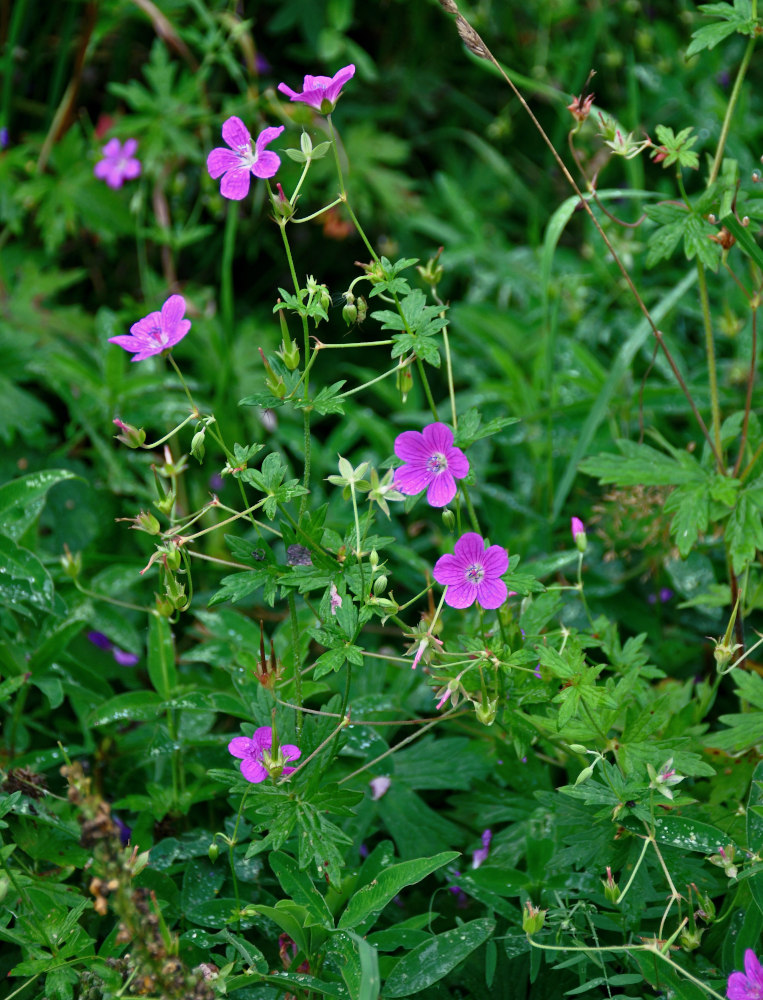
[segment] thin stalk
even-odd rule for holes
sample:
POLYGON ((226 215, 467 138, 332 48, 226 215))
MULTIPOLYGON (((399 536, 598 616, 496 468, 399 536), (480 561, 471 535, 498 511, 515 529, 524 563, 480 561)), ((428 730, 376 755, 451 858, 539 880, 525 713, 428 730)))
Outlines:
MULTIPOLYGON (((748 42, 746 49, 739 67, 726 110, 716 152, 708 179, 708 187, 715 181, 718 175, 720 168, 733 114, 737 104, 743 81, 750 63, 756 40, 754 36, 748 42)), ((757 0, 752 0, 752 19, 757 18, 757 0)))
POLYGON ((590 204, 561 157, 555 146, 521 92, 478 34, 458 11, 455 0, 440 0, 442 6, 455 15, 457 31, 466 45, 475 55, 492 63, 509 87, 530 119, 568 184, 580 199, 583 208, 613 259, 665 356, 692 411, 693 415, 716 459, 720 464, 720 456, 716 452, 715 444, 678 369, 671 353, 665 344, 662 335, 634 283, 627 269, 598 220, 590 204))
POLYGON ((717 369, 711 316, 705 269, 703 264, 697 259, 698 284, 705 337, 708 373, 711 400, 712 430, 715 446, 715 452, 719 471, 722 475, 724 470, 721 439, 720 435, 721 417, 718 392, 717 369))
POLYGON ((748 430, 757 360, 757 304, 752 309, 752 338, 750 370, 748 376, 744 415, 738 456, 732 474, 735 479, 738 475, 742 464, 745 449, 747 442, 748 430))
POLYGON ((436 405, 434 401, 424 367, 423 363, 419 357, 416 357, 416 363, 425 393, 427 401, 435 421, 439 421, 436 405))
POLYGON ((297 738, 301 735, 303 724, 302 702, 303 703, 301 680, 302 681, 299 665, 300 633, 294 594, 290 589, 287 599, 289 610, 292 633, 292 645, 295 689, 295 699, 298 706, 295 725, 297 738))

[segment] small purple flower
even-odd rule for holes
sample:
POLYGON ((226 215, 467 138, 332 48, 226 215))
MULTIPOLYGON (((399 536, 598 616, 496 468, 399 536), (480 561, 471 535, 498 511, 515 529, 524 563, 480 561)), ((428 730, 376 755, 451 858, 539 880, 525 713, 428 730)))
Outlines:
POLYGON ((372 794, 372 800, 376 801, 383 797, 386 793, 391 785, 391 778, 388 776, 379 776, 372 779, 369 783, 372 794))
POLYGON ((207 169, 213 180, 222 176, 220 191, 222 196, 232 200, 243 200, 249 192, 251 175, 264 179, 273 177, 279 169, 281 161, 279 155, 264 148, 284 131, 284 126, 266 128, 257 136, 253 150, 251 135, 241 119, 234 116, 227 119, 222 127, 222 136, 229 148, 217 147, 210 152, 207 159, 207 169))
POLYGON ((482 834, 481 839, 482 843, 482 847, 474 851, 472 857, 472 869, 477 869, 488 859, 490 845, 492 837, 492 833, 490 829, 485 829, 482 834))
POLYGON ((181 295, 172 295, 165 301, 160 312, 153 312, 135 323, 130 329, 130 335, 122 335, 110 338, 109 343, 114 343, 130 352, 134 352, 133 362, 143 360, 173 347, 187 334, 191 326, 190 320, 184 319, 185 301, 181 295))
POLYGON ((745 973, 735 971, 729 977, 727 985, 727 1000, 763 1000, 763 969, 753 950, 748 948, 745 952, 744 959, 745 973))
POLYGON ((287 96, 293 102, 299 102, 306 103, 324 115, 329 114, 333 111, 345 83, 355 75, 355 67, 352 63, 341 69, 332 77, 305 75, 302 91, 298 93, 284 83, 278 84, 278 90, 287 96))
POLYGON ((105 651, 111 651, 115 661, 122 666, 134 666, 140 661, 138 656, 115 646, 104 633, 97 631, 90 631, 87 635, 88 640, 99 648, 105 651))
POLYGON ((104 158, 94 165, 94 175, 98 178, 105 181, 113 189, 121 188, 125 180, 131 180, 137 178, 141 172, 141 163, 134 155, 138 145, 137 140, 130 138, 122 145, 117 138, 111 138, 102 149, 104 158))
POLYGON ((475 601, 485 609, 497 609, 507 600, 507 586, 500 578, 507 570, 509 561, 507 552, 502 546, 492 545, 486 549, 484 539, 478 533, 470 532, 465 534, 456 542, 454 553, 441 556, 434 565, 433 574, 436 581, 447 588, 444 601, 451 607, 462 609, 470 607, 475 601))
POLYGON ((2 126, 0 129, 0 149, 6 149, 9 144, 9 132, 7 126, 2 126))
POLYGON ((270 726, 256 728, 252 738, 236 737, 228 743, 228 750, 231 755, 242 760, 240 769, 243 777, 249 782, 256 783, 263 781, 271 774, 275 776, 292 774, 297 769, 284 765, 283 761, 299 759, 301 751, 296 745, 286 744, 279 745, 276 755, 272 754, 273 731, 270 726))
POLYGON ((457 493, 455 480, 465 477, 469 470, 469 464, 463 452, 453 445, 453 432, 443 423, 433 423, 426 426, 422 432, 406 431, 397 436, 394 446, 395 454, 407 464, 395 470, 394 479, 395 488, 406 495, 415 495, 427 488, 427 502, 434 507, 445 507, 457 493))

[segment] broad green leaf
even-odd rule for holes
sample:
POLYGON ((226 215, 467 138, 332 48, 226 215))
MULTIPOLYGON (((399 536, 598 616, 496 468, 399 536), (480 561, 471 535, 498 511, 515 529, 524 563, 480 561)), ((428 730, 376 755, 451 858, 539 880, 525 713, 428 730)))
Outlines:
POLYGON ((447 851, 430 858, 422 858, 393 865, 382 872, 370 883, 354 894, 337 924, 340 929, 354 928, 380 913, 389 902, 405 887, 417 883, 438 869, 452 862, 459 856, 459 852, 447 851))
POLYGON ((18 478, 0 487, 0 533, 7 535, 15 540, 19 538, 40 512, 44 505, 47 491, 57 483, 69 479, 76 478, 73 473, 67 470, 44 470, 18 478))
POLYGON ((174 642, 168 621, 162 616, 152 613, 149 617, 148 662, 148 673, 155 691, 165 700, 171 698, 177 685, 177 672, 175 662, 174 642))
POLYGON ((425 989, 442 979, 491 936, 495 928, 495 921, 484 917, 461 925, 447 932, 434 936, 428 941, 423 943, 401 958, 388 975, 381 994, 385 998, 408 997, 425 989))
POLYGON ((704 479, 702 471, 698 464, 687 454, 684 460, 679 462, 675 458, 644 444, 638 444, 621 439, 617 443, 622 455, 604 454, 590 457, 580 464, 580 470, 598 478, 600 483, 613 483, 619 486, 652 485, 675 485, 693 482, 704 479))
POLYGON ((721 846, 725 848, 732 842, 726 833, 710 824, 683 817, 669 815, 655 818, 655 835, 658 842, 679 848, 685 851, 693 851, 705 854, 715 854, 721 846))
POLYGON ((340 960, 342 976, 346 984, 351 1000, 378 1000, 381 983, 377 950, 362 937, 352 931, 346 930, 336 934, 332 942, 332 951, 336 952, 340 960))
POLYGON ((333 927, 333 919, 325 899, 317 889, 307 873, 301 870, 295 860, 282 852, 276 851, 271 854, 269 859, 271 867, 276 875, 285 894, 295 902, 306 907, 312 919, 309 923, 317 923, 326 927, 333 927))
POLYGON ((305 953, 309 952, 309 941, 304 929, 307 912, 307 908, 289 900, 281 900, 274 906, 254 904, 252 908, 256 913, 267 917, 275 923, 296 942, 299 949, 305 953))
POLYGON ((163 708, 162 701, 158 694, 152 691, 143 690, 120 694, 109 700, 92 712, 88 718, 89 725, 94 726, 104 725, 117 721, 125 722, 144 721, 158 717, 163 708))
POLYGON ((11 539, 4 535, 0 535, 0 605, 4 605, 8 610, 21 609, 26 606, 40 610, 50 611, 54 608, 55 596, 53 582, 45 567, 33 553, 19 546, 11 539))

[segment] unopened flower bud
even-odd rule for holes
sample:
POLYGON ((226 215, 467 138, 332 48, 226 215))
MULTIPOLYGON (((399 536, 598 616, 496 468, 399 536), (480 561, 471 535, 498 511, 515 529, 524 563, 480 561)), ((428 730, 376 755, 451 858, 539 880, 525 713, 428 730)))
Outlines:
POLYGON ((374 547, 371 551, 369 555, 369 563, 371 567, 375 570, 379 562, 379 556, 377 551, 374 547))
POLYGON ((170 618, 176 610, 172 601, 163 595, 155 595, 156 609, 161 617, 170 618))
POLYGON ((342 318, 349 327, 357 321, 358 311, 354 303, 348 302, 342 307, 342 318))
POLYGON ((195 433, 192 439, 191 448, 191 454, 202 464, 205 452, 205 447, 204 443, 206 428, 204 427, 195 433))
POLYGON ((442 279, 444 272, 443 266, 438 262, 443 249, 441 245, 436 255, 428 260, 426 266, 418 266, 417 269, 423 281, 430 286, 436 286, 442 279))
POLYGON ((61 563, 64 573, 72 579, 76 579, 80 574, 82 567, 82 555, 78 552, 73 554, 66 544, 64 547, 64 553, 61 557, 61 563))
POLYGON ((533 906, 530 901, 527 901, 522 916, 522 928, 529 937, 542 929, 545 921, 546 910, 542 910, 533 906))
POLYGON ((181 555, 179 547, 171 542, 164 550, 165 556, 165 564, 167 568, 173 571, 177 571, 180 567, 181 563, 181 555))
POLYGON ((584 553, 587 548, 587 537, 584 525, 580 518, 573 516, 571 519, 571 531, 574 542, 579 552, 584 553))
POLYGON ((219 845, 213 841, 210 845, 208 849, 208 854, 209 860, 213 863, 216 861, 219 855, 220 851, 219 845))
POLYGON ((387 588, 388 582, 386 575, 382 574, 373 581, 373 593, 377 596, 384 594, 387 588))
POLYGON ((620 890, 618 885, 612 876, 611 867, 606 867, 606 880, 602 880, 602 884, 605 896, 609 902, 616 903, 620 896, 620 890))
POLYGON ((497 710, 498 699, 488 699, 483 700, 475 706, 475 713, 478 721, 486 726, 491 726, 495 722, 497 710))
POLYGON ((320 286, 320 304, 324 310, 328 310, 332 304, 331 296, 326 285, 324 284, 320 286))
POLYGON ((271 201, 276 216, 284 219, 288 219, 292 217, 294 213, 295 208, 285 195, 280 183, 276 183, 277 194, 273 195, 271 201))
POLYGON ((444 508, 442 511, 442 520, 444 525, 449 531, 453 531, 456 524, 454 512, 448 508, 444 508))
POLYGON ((361 324, 365 321, 367 313, 367 303, 365 297, 359 296, 356 301, 357 315, 357 323, 361 324))
POLYGON ((410 364, 398 370, 396 374, 396 387, 400 393, 402 403, 405 403, 408 395, 413 385, 413 377, 410 364))
POLYGON ((116 435, 116 439, 120 441, 130 448, 136 449, 141 447, 146 439, 146 432, 141 427, 140 429, 124 422, 118 418, 114 418, 113 423, 120 429, 121 433, 116 435))

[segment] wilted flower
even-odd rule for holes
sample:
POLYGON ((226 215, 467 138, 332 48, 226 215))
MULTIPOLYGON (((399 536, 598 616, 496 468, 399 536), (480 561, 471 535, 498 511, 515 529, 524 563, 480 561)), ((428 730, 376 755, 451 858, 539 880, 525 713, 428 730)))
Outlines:
POLYGON ((744 957, 745 972, 733 972, 729 977, 727 985, 727 1000, 763 1000, 763 969, 759 960, 752 949, 747 948, 744 957))
POLYGON ((253 150, 251 135, 239 117, 232 116, 222 125, 222 136, 229 148, 217 147, 210 152, 207 159, 207 169, 213 180, 222 176, 220 192, 222 196, 232 200, 242 200, 248 193, 252 174, 263 179, 273 177, 280 167, 280 156, 264 148, 284 131, 284 126, 266 128, 257 136, 253 150))
POLYGON ((272 752, 273 732, 271 726, 263 726, 256 729, 251 739, 246 737, 235 737, 228 745, 228 750, 231 755, 242 760, 240 769, 243 777, 249 782, 256 783, 263 781, 270 775, 276 777, 293 773, 297 769, 283 765, 285 761, 298 759, 301 755, 301 751, 296 745, 284 744, 279 746, 274 756, 272 752))
POLYGON ((470 532, 465 534, 456 542, 454 553, 441 556, 434 565, 433 574, 436 582, 448 587, 444 600, 450 607, 462 609, 470 607, 475 601, 485 609, 497 609, 507 600, 507 586, 499 577, 508 569, 508 552, 502 547, 495 544, 486 548, 483 538, 478 533, 470 532))
POLYGON ((422 432, 406 431, 397 436, 394 446, 396 457, 403 459, 406 464, 395 470, 394 479, 395 487, 406 495, 415 495, 427 488, 427 502, 434 507, 443 507, 452 500, 456 492, 455 480, 465 477, 469 470, 469 464, 463 452, 453 445, 453 432, 443 423, 433 423, 426 426, 422 432))
POLYGON ((105 181, 113 189, 121 188, 125 180, 131 180, 137 178, 141 172, 141 163, 134 155, 138 145, 137 140, 130 138, 122 145, 117 138, 112 138, 102 149, 104 158, 94 165, 94 175, 98 178, 105 181))
POLYGON ((165 301, 160 312, 153 312, 135 323, 130 329, 130 335, 120 335, 109 339, 109 343, 114 343, 130 352, 134 352, 133 362, 142 360, 170 349, 178 343, 190 331, 191 321, 183 318, 185 311, 185 299, 179 295, 172 295, 165 301))
POLYGON ((292 101, 305 103, 314 108, 322 114, 329 114, 335 107, 344 85, 355 73, 355 66, 351 64, 337 71, 334 77, 305 75, 302 91, 298 93, 284 83, 278 84, 278 89, 292 101))
POLYGON ((647 768, 650 779, 649 787, 656 790, 669 799, 673 800, 673 793, 669 786, 677 784, 684 780, 685 776, 679 775, 672 767, 673 759, 669 758, 662 766, 657 773, 651 764, 647 763, 647 768))

